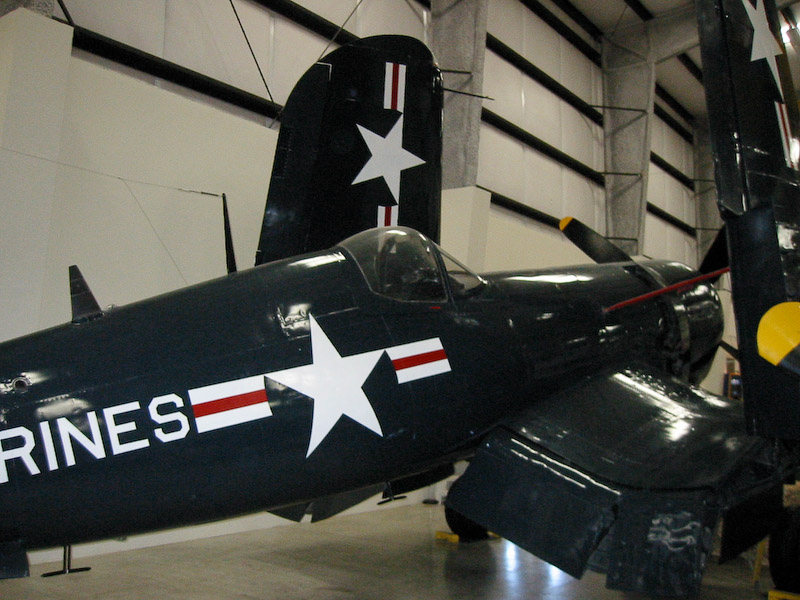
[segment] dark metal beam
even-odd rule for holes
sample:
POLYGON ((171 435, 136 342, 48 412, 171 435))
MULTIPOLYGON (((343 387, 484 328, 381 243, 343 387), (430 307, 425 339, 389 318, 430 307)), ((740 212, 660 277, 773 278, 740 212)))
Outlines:
POLYGON ((660 85, 656 84, 655 92, 657 97, 660 99, 679 115, 685 121, 691 125, 694 123, 694 116, 676 99, 660 85))
POLYGON ((552 0, 553 3, 588 33, 595 41, 600 41, 604 33, 583 13, 568 0, 552 0))
POLYGON ((560 35, 599 67, 601 63, 601 53, 577 34, 566 24, 542 4, 537 0, 519 0, 523 5, 545 22, 560 35))
POLYGON ((697 232, 696 228, 695 228, 667 212, 651 203, 647 201, 647 211, 665 222, 675 227, 690 236, 695 237, 697 232))
POLYGON ((664 159, 655 153, 651 151, 650 161, 693 192, 695 188, 694 180, 669 163, 664 159))
MULTIPOLYGON (((560 219, 498 193, 488 188, 478 185, 477 187, 492 194, 490 200, 492 204, 512 212, 516 214, 555 229, 559 229, 560 219)), ((696 228, 695 228, 667 212, 655 205, 648 202, 647 207, 648 212, 668 224, 691 236, 696 236, 696 228)))
POLYGON ((277 119, 282 109, 281 105, 158 57, 83 28, 75 26, 73 38, 73 47, 196 91, 273 119, 277 119))
POLYGON ((643 21, 647 21, 653 19, 654 17, 653 13, 648 10, 639 0, 625 0, 625 4, 635 12, 643 21))
POLYGON ((533 208, 482 186, 478 185, 477 187, 491 194, 491 203, 522 216, 550 227, 559 229, 559 219, 548 214, 533 208))
POLYGON ((672 129, 686 141, 690 144, 694 143, 693 133, 681 125, 674 117, 658 104, 654 104, 654 113, 672 129))
POLYGON ((252 0, 256 3, 272 11, 285 17, 295 23, 329 40, 341 45, 357 41, 359 37, 343 29, 338 25, 326 19, 290 0, 252 0))
POLYGON ((688 55, 684 53, 677 56, 678 61, 682 64, 697 81, 701 84, 703 84, 703 75, 702 71, 699 67, 688 55))

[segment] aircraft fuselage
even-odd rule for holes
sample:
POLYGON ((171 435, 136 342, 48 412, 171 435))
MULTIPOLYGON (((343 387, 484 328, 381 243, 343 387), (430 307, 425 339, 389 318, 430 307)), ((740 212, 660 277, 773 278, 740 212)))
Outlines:
MULTIPOLYGON (((337 248, 265 265, 107 312, 101 318, 61 326, 0 344, 0 530, 4 540, 21 540, 28 549, 120 536, 298 504, 324 496, 395 480, 470 456, 483 433, 532 404, 539 395, 612 363, 640 361, 671 367, 683 351, 683 368, 714 347, 722 329, 719 303, 712 289, 704 285, 661 302, 649 302, 608 314, 602 308, 652 289, 629 264, 490 275, 479 289, 459 297, 442 282, 442 298, 404 302, 372 292, 350 252, 337 248), (692 339, 692 358, 680 346, 688 332, 692 339)), ((654 262, 647 267, 668 284, 689 277, 692 271, 675 263, 654 262)))

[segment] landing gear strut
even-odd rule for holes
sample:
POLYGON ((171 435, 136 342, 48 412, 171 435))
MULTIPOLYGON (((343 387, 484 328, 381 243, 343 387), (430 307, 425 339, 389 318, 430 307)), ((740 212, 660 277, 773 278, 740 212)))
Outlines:
POLYGON ((794 593, 800 593, 800 507, 791 507, 784 510, 778 525, 770 535, 769 552, 770 571, 776 588, 783 591, 794 593))
POLYGON ((452 532, 458 535, 460 541, 469 542, 488 539, 488 530, 445 505, 445 517, 448 525, 452 532))

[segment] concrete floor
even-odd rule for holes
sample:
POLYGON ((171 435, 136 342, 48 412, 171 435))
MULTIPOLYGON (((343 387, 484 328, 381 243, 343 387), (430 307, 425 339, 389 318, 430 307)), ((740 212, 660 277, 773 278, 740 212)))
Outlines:
MULTIPOLYGON (((60 562, 33 566, 31 578, 0 581, 0 596, 3 600, 90 599, 117 600, 155 598, 161 600, 184 599, 376 600, 441 599, 526 599, 637 600, 643 596, 605 590, 605 577, 589 572, 580 582, 501 539, 471 544, 455 544, 435 540, 435 531, 446 530, 442 507, 419 505, 337 518, 315 524, 301 524, 74 560, 73 567, 92 566, 92 571, 51 578, 39 577, 42 573, 60 568, 60 562)), ((750 582, 751 570, 743 559, 726 566, 709 566, 700 598, 706 600, 752 600, 766 597, 766 592, 758 592, 750 582)), ((761 589, 768 590, 769 578, 766 574, 761 589)))

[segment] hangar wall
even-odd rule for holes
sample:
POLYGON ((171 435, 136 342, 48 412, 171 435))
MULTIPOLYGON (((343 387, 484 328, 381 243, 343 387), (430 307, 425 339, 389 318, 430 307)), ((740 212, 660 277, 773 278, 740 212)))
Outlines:
MULTIPOLYGON (((189 0, 146 0, 132 4, 117 0, 99 4, 90 0, 70 0, 66 4, 76 24, 260 96, 268 95, 229 3, 200 3, 189 0)), ((605 234, 606 228, 604 187, 484 122, 482 126, 477 184, 556 218, 573 214, 605 234)), ((488 32, 590 106, 602 105, 602 76, 599 57, 600 42, 548 0, 534 2, 554 18, 545 20, 518 0, 491 0, 488 4, 488 32), (588 52, 553 24, 553 20, 561 23, 592 51, 588 52)), ((603 170, 603 127, 488 48, 484 68, 484 93, 494 99, 484 102, 484 107, 600 174, 603 170)), ((268 7, 280 3, 242 1, 234 2, 275 101, 282 105, 300 74, 325 51, 329 41, 268 7)), ((431 12, 429 1, 351 0, 333 3, 319 0, 301 0, 295 4, 359 37, 382 33, 408 34, 429 43, 431 34, 431 12)), ((523 248, 530 242, 529 256, 538 255, 539 244, 527 239, 532 231, 539 231, 554 248, 554 256, 574 256, 561 237, 493 204, 492 222, 508 225, 509 231, 488 241, 487 269, 521 267, 518 257, 505 252, 499 240, 512 240, 513 246, 523 248)), ((651 165, 648 201, 694 228, 696 222, 693 192, 655 165, 651 165)), ((643 253, 697 264, 696 245, 692 236, 648 214, 643 253)), ((674 133, 664 121, 654 118, 653 150, 689 179, 693 177, 692 144, 674 133)), ((159 86, 175 90, 173 84, 148 78, 159 86)), ((251 118, 275 127, 271 120, 249 114, 251 118)), ((692 128, 667 107, 670 117, 692 128)), ((539 261, 524 266, 542 266, 539 261)))
MULTIPOLYGON (((21 28, 25 45, 3 54, 12 58, 4 63, 7 105, 0 156, 1 204, 4 216, 0 231, 2 262, 4 318, 0 324, 2 340, 67 321, 70 313, 67 266, 78 263, 101 305, 126 303, 225 274, 221 198, 207 194, 228 194, 237 254, 241 264, 252 263, 277 134, 255 123, 157 89, 150 85, 71 56, 71 28, 27 11, 16 11, 3 18, 4 29, 21 28), (58 76, 34 64, 44 48, 58 76)), ((14 39, 10 34, 2 36, 4 42, 14 39)))

